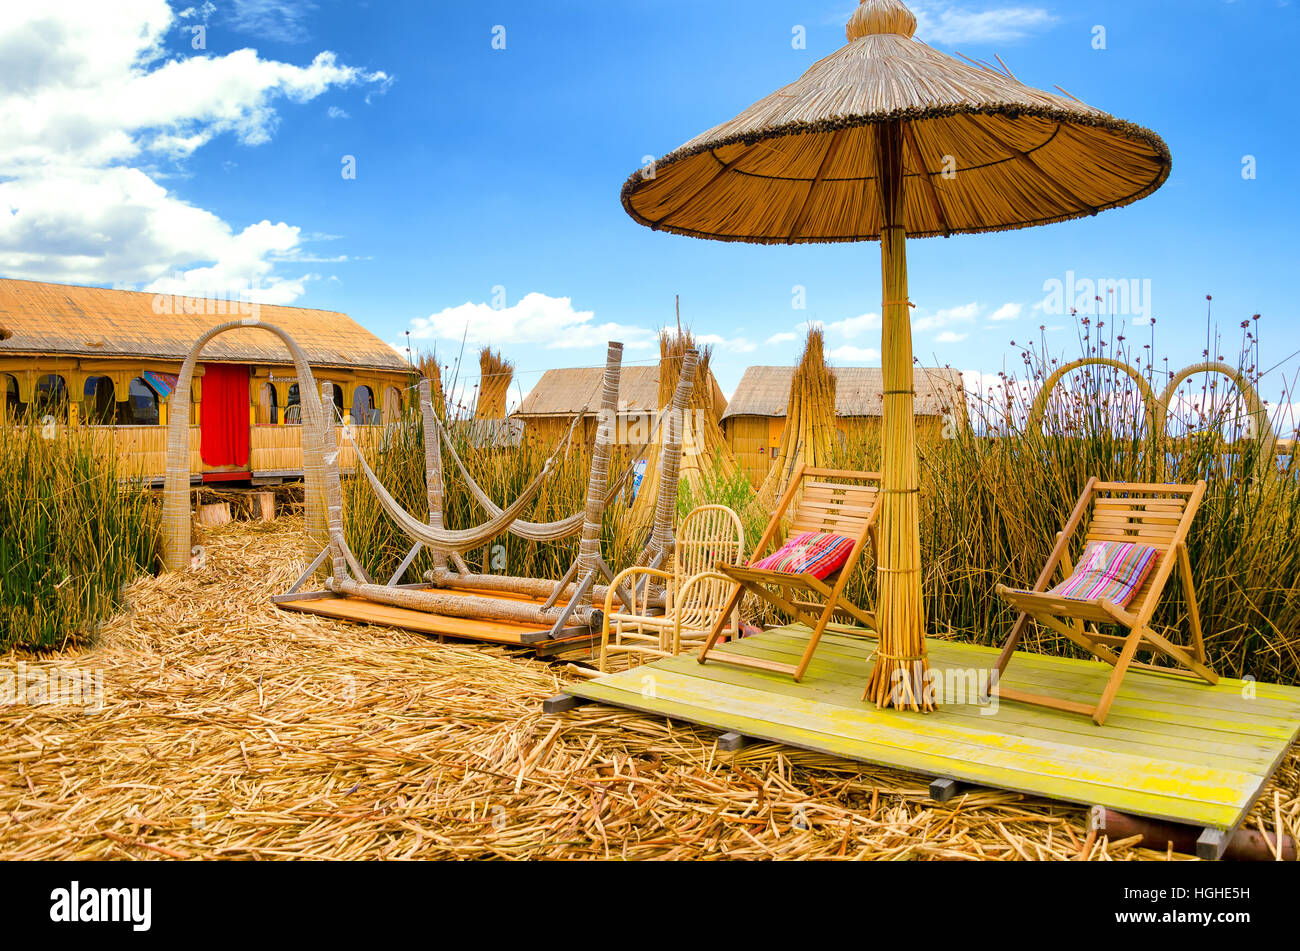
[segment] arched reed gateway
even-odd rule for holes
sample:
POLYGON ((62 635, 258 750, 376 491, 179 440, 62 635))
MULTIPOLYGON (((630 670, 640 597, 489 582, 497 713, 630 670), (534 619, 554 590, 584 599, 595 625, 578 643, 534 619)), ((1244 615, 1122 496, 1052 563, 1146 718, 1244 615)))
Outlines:
MULTIPOLYGON (((4 389, 4 421, 30 424, 52 418, 58 426, 88 426, 116 447, 124 475, 161 483, 166 469, 167 425, 177 415, 176 382, 184 359, 195 339, 224 323, 255 317, 285 330, 301 343, 307 360, 317 372, 317 393, 324 382, 334 383, 334 403, 343 414, 352 409, 363 446, 368 433, 402 415, 412 377, 410 368, 390 347, 344 314, 319 310, 15 280, 0 280, 0 382, 4 389)), ((240 327, 212 341, 195 367, 191 392, 180 411, 187 422, 190 477, 207 481, 240 480, 272 481, 303 476, 302 403, 298 373, 284 346, 268 333, 240 327)), ((343 446, 339 460, 346 469, 352 466, 350 446, 343 446)))

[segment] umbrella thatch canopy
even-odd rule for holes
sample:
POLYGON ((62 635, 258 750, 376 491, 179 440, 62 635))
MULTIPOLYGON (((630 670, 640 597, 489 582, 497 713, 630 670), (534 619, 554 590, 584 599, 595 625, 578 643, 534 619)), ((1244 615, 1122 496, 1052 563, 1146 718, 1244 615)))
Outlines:
POLYGON ((634 219, 650 227, 695 237, 762 243, 796 243, 881 240, 883 301, 882 359, 885 375, 882 534, 880 557, 880 651, 867 693, 878 703, 913 709, 930 708, 926 689, 912 383, 912 350, 904 238, 1014 229, 1082 217, 1138 200, 1158 188, 1170 174, 1169 150, 1155 133, 1110 116, 1070 97, 1031 89, 1004 71, 965 64, 915 40, 916 17, 898 0, 863 0, 847 24, 848 45, 817 63, 799 79, 632 176, 622 190, 623 205, 634 219))

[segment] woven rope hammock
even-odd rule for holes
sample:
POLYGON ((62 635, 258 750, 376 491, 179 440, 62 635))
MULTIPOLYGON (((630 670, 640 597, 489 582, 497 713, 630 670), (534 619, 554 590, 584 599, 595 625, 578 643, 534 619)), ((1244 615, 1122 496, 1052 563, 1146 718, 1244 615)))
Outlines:
MULTIPOLYGON (((422 545, 452 555, 480 547, 519 521, 519 512, 533 499, 560 452, 566 448, 579 417, 543 467, 543 471, 511 505, 502 509, 487 501, 490 510, 499 513, 474 529, 451 531, 441 527, 442 471, 440 442, 445 442, 455 459, 455 451, 449 440, 441 440, 426 386, 420 390, 426 428, 426 472, 431 524, 421 523, 404 510, 383 487, 358 450, 358 466, 385 508, 405 533, 418 542, 388 586, 336 576, 326 584, 333 592, 411 609, 453 616, 548 624, 554 637, 571 619, 590 625, 597 614, 589 599, 607 592, 594 586, 597 576, 614 577, 600 554, 600 533, 605 507, 610 453, 613 444, 621 372, 622 344, 609 343, 597 432, 584 511, 578 514, 582 535, 577 556, 560 582, 448 571, 445 564, 426 574, 425 579, 441 587, 464 587, 512 592, 547 598, 543 605, 455 592, 416 590, 395 585, 422 545)), ((575 518, 571 517, 558 523, 527 523, 545 533, 564 531, 575 518)), ((348 549, 340 537, 336 546, 341 553, 348 549)))
MULTIPOLYGON (((482 524, 468 529, 451 530, 441 527, 441 505, 437 510, 437 524, 422 522, 409 514, 384 486, 367 462, 351 431, 346 431, 346 437, 353 446, 358 466, 384 509, 408 537, 425 545, 436 551, 462 553, 476 549, 504 533, 537 494, 554 467, 554 462, 567 443, 568 435, 556 448, 544 463, 541 471, 510 505, 482 524)), ((432 494, 434 490, 430 489, 431 516, 434 511, 432 494)), ((441 492, 439 488, 437 495, 440 503, 441 492)))

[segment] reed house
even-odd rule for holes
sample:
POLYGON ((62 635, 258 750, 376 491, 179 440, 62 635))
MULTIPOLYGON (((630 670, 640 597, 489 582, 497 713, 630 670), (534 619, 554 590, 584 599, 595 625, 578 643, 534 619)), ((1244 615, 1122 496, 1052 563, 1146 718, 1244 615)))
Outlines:
POLYGON ((265 331, 243 328, 218 336, 208 344, 196 369, 190 405, 176 408, 170 398, 183 360, 201 333, 219 324, 252 316, 285 329, 303 348, 319 383, 332 382, 340 420, 350 417, 362 440, 371 437, 378 426, 401 416, 413 378, 411 368, 393 349, 344 314, 320 310, 16 280, 0 279, 0 385, 4 386, 4 423, 89 428, 114 445, 124 475, 160 482, 165 471, 166 421, 178 411, 190 420, 190 456, 192 477, 203 480, 270 482, 302 476, 299 388, 292 362, 279 339, 265 331))
MULTIPOLYGON (((755 485, 761 484, 779 451, 795 367, 789 366, 761 366, 747 368, 721 418, 724 435, 739 463, 755 485)), ((848 446, 880 439, 883 408, 883 377, 881 368, 857 367, 831 367, 836 383, 835 407, 836 422, 842 444, 848 446)), ((963 386, 959 371, 943 369, 917 369, 914 373, 917 440, 941 439, 946 427, 967 425, 963 386)))
MULTIPOLYGON (((574 434, 574 441, 586 446, 594 445, 597 425, 596 415, 600 405, 603 367, 585 367, 547 370, 510 418, 524 422, 524 439, 542 446, 552 446, 564 437, 577 414, 584 417, 574 434)), ((623 367, 620 384, 620 429, 633 442, 639 442, 638 435, 653 422, 660 410, 660 365, 650 366, 627 365, 623 367)), ((713 390, 715 413, 726 407, 726 400, 711 372, 707 378, 713 390)))

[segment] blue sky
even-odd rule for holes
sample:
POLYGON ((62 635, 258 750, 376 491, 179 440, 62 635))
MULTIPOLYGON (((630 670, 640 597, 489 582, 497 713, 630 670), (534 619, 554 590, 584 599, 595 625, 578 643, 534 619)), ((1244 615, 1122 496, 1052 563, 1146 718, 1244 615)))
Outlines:
MULTIPOLYGON (((673 295, 681 294, 683 321, 715 344, 715 372, 729 393, 746 365, 794 362, 806 320, 825 323, 832 359, 840 364, 878 364, 878 245, 765 247, 702 241, 651 232, 626 217, 617 196, 627 174, 793 79, 841 44, 854 2, 495 2, 286 3, 270 0, 167 4, 164 0, 78 1, 6 13, 0 28, 0 196, 0 275, 152 289, 215 292, 255 282, 262 300, 345 311, 386 340, 404 343, 406 330, 449 360, 463 337, 499 347, 519 367, 517 397, 548 367, 598 364, 610 335, 626 341, 628 362, 652 360, 654 331, 673 320, 673 295), (806 49, 793 48, 795 27, 806 32, 806 49), (795 287, 805 288, 806 310, 795 309, 795 287), (347 155, 355 159, 355 178, 343 177, 347 155)), ((917 353, 923 361, 989 374, 1021 367, 1015 349, 1046 325, 1053 353, 1078 353, 1071 319, 1041 313, 1045 281, 1090 278, 1148 280, 1159 353, 1178 366, 1201 358, 1209 293, 1232 360, 1242 320, 1260 312, 1265 366, 1286 361, 1265 379, 1264 396, 1274 401, 1300 365, 1300 325, 1288 274, 1295 273, 1297 109, 1290 91, 1300 36, 1296 6, 1281 0, 1102 2, 1038 0, 916 0, 922 40, 986 60, 999 53, 1022 81, 1049 90, 1057 83, 1086 102, 1159 131, 1175 157, 1171 181, 1144 202, 1091 219, 1006 234, 914 241, 908 246, 917 353)))

